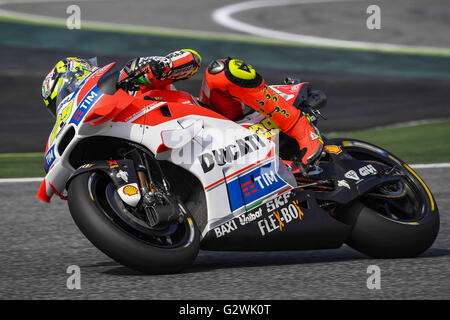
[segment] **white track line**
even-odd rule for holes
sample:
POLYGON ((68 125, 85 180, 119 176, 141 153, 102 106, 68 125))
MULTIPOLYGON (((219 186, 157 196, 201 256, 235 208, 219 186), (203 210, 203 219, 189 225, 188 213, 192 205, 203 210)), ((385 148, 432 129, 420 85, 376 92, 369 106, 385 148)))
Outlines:
MULTIPOLYGON (((231 18, 234 13, 257 8, 283 5, 296 4, 318 3, 352 1, 358 1, 354 0, 261 0, 244 2, 227 6, 217 9, 213 13, 213 18, 215 22, 229 28, 254 35, 245 35, 238 33, 228 33, 172 28, 166 28, 154 26, 147 26, 100 22, 83 20, 82 24, 84 28, 92 30, 109 31, 121 31, 140 34, 144 33, 175 35, 193 37, 197 37, 201 39, 222 39, 231 41, 265 43, 269 41, 288 41, 283 44, 290 45, 307 45, 323 47, 369 50, 432 55, 439 55, 450 56, 450 49, 446 48, 419 46, 412 46, 391 44, 341 40, 318 37, 280 32, 274 30, 256 27, 231 18)), ((0 17, 5 17, 39 23, 48 23, 60 26, 66 24, 66 18, 60 18, 19 12, 0 8, 0 17)), ((0 0, 0 6, 5 4, 14 3, 42 3, 42 4, 60 1, 72 2, 69 0, 26 0, 10 1, 0 0)), ((78 0, 81 1, 91 1, 89 0, 78 0)))
MULTIPOLYGON (((6 178, 0 179, 0 183, 14 183, 33 182, 41 182, 43 181, 43 177, 33 177, 31 178, 6 178)), ((425 169, 446 168, 450 168, 450 163, 435 163, 433 164, 414 164, 410 165, 411 168, 416 169, 425 169)))
POLYGON ((313 45, 330 46, 345 48, 374 49, 390 51, 405 50, 419 50, 444 51, 448 52, 449 50, 445 48, 430 47, 424 46, 413 46, 383 43, 374 43, 370 42, 342 40, 283 32, 265 28, 259 27, 242 22, 231 17, 235 13, 267 7, 285 6, 289 5, 312 4, 355 1, 356 0, 257 0, 255 1, 248 1, 225 6, 215 10, 212 15, 213 20, 219 24, 234 30, 255 35, 262 37, 271 38, 313 45))
POLYGON ((0 183, 14 183, 31 182, 41 182, 43 181, 43 177, 33 177, 31 178, 6 178, 0 179, 0 183))
POLYGON ((426 169, 443 168, 450 168, 450 163, 433 163, 431 164, 416 164, 410 165, 411 168, 416 169, 426 169))

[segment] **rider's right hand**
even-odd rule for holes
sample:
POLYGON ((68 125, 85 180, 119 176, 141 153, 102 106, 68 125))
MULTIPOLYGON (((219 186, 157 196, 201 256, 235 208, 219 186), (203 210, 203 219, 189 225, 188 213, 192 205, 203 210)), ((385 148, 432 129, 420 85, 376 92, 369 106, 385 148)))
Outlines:
POLYGON ((166 72, 167 67, 165 63, 163 61, 153 60, 149 62, 149 66, 153 77, 159 80, 161 80, 161 79, 166 72))

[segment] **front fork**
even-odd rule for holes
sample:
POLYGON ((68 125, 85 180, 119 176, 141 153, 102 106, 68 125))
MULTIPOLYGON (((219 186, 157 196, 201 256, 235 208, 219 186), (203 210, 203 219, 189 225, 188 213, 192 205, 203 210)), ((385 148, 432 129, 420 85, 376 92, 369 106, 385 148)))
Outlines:
POLYGON ((147 216, 150 227, 153 227, 161 223, 164 223, 177 221, 181 223, 185 218, 183 213, 179 208, 176 199, 171 195, 168 181, 166 179, 160 166, 156 159, 152 158, 152 163, 156 166, 161 178, 163 189, 157 186, 151 173, 150 166, 147 158, 148 156, 145 152, 138 150, 134 150, 131 154, 135 167, 142 196, 142 200, 141 204, 147 216))
POLYGON ((141 154, 137 149, 131 155, 133 160, 138 178, 141 193, 144 195, 148 194, 149 192, 154 193, 155 191, 155 186, 148 166, 148 162, 146 161, 145 154, 141 154))

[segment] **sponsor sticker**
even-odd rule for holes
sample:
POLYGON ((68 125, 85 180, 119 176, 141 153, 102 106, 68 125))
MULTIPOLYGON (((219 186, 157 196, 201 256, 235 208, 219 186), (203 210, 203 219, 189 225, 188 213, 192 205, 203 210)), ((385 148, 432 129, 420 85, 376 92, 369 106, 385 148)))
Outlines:
POLYGON ((235 211, 244 206, 249 206, 259 200, 288 186, 285 181, 280 178, 275 170, 275 162, 270 162, 251 171, 245 174, 241 175, 238 178, 226 183, 230 202, 231 211, 235 211))
POLYGON ((237 225, 235 220, 233 219, 223 224, 218 227, 214 228, 214 231, 217 238, 219 238, 223 236, 228 234, 237 229, 237 225))
POLYGON ((278 134, 279 132, 279 127, 269 119, 265 118, 260 122, 253 125, 248 128, 249 129, 259 135, 263 137, 268 139, 278 134))
POLYGON ((132 196, 138 194, 138 190, 135 186, 131 185, 127 185, 123 187, 122 191, 125 195, 130 196, 132 196))
POLYGON ((339 146, 335 145, 328 145, 324 147, 324 149, 327 153, 336 154, 336 155, 341 153, 342 151, 342 150, 339 146))
POLYGON ((283 231, 287 225, 294 221, 302 220, 304 216, 304 212, 301 210, 299 200, 290 200, 291 192, 287 192, 268 201, 264 204, 259 206, 253 210, 243 213, 219 226, 213 229, 216 237, 219 238, 227 235, 238 229, 240 227, 252 223, 258 228, 262 236, 265 236, 275 231, 283 231))
POLYGON ((126 183, 128 183, 128 173, 126 171, 120 170, 119 171, 116 175, 116 177, 121 179, 126 183))
POLYGON ((375 169, 371 164, 368 165, 364 166, 359 169, 359 174, 362 176, 372 175, 377 173, 376 167, 375 169))
POLYGON ((44 157, 44 169, 46 173, 50 170, 49 169, 55 160, 56 158, 54 149, 55 147, 55 145, 53 145, 47 152, 44 157))
POLYGON ((262 236, 269 234, 276 230, 283 231, 286 225, 297 219, 302 220, 304 214, 300 207, 298 200, 292 200, 289 204, 278 209, 274 211, 266 218, 259 220, 257 224, 260 230, 262 236))
POLYGON ((344 187, 350 189, 350 186, 346 180, 338 180, 337 184, 339 188, 340 187, 344 187))
POLYGON ((360 179, 358 175, 354 170, 349 170, 351 171, 346 172, 344 176, 349 179, 350 179, 354 180, 359 181, 360 179))
POLYGON ((101 93, 97 87, 98 86, 94 86, 86 95, 78 106, 76 110, 69 123, 73 123, 76 125, 78 125, 82 119, 87 113, 90 109, 97 101, 103 94, 101 93))
POLYGON ((125 185, 119 188, 117 191, 120 197, 124 202, 133 207, 135 207, 139 202, 141 198, 140 192, 139 192, 137 183, 133 183, 131 184, 125 185))
POLYGON ((262 148, 266 147, 266 145, 262 139, 256 134, 254 134, 245 137, 245 138, 236 140, 234 144, 230 144, 224 148, 217 149, 210 152, 206 152, 199 156, 199 160, 201 164, 204 173, 211 171, 216 165, 221 166, 239 159, 249 154, 262 148))
POLYGON ((118 161, 108 161, 108 164, 111 169, 114 168, 115 168, 119 167, 118 163, 116 162, 118 161))

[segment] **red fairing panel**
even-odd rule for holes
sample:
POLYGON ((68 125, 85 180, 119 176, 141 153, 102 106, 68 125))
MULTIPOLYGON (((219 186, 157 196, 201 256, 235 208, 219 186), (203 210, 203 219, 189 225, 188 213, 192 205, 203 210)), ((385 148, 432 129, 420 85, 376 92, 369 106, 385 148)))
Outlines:
POLYGON ((305 83, 301 83, 293 85, 278 85, 270 86, 273 88, 289 96, 293 95, 293 97, 286 100, 292 103, 294 102, 294 101, 297 97, 303 85, 308 84, 308 82, 303 82, 305 83))

